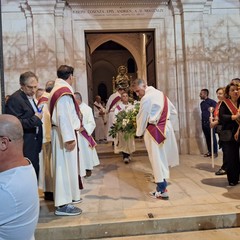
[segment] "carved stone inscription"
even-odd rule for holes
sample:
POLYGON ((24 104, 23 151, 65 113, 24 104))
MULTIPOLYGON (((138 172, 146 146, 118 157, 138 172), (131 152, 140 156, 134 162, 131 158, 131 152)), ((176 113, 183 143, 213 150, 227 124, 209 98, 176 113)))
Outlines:
POLYGON ((153 16, 157 18, 159 17, 163 17, 163 16, 165 12, 165 8, 163 7, 149 8, 144 7, 146 8, 109 8, 103 9, 105 8, 91 9, 73 9, 74 18, 88 19, 95 18, 103 18, 110 17, 108 18, 115 17, 131 17, 135 18, 137 17, 141 17, 145 18, 148 17, 152 18, 153 16))

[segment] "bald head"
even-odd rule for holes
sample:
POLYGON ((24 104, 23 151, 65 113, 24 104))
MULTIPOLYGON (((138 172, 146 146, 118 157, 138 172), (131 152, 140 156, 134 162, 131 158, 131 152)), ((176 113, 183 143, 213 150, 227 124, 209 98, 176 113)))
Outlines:
POLYGON ((95 98, 95 101, 99 103, 101 102, 101 96, 97 95, 95 98))
POLYGON ((0 136, 10 138, 8 139, 15 140, 22 140, 23 138, 23 130, 22 126, 20 122, 15 116, 6 114, 2 114, 1 116, 0 114, 0 136))
POLYGON ((50 93, 54 86, 55 82, 55 81, 50 80, 49 82, 48 80, 45 86, 45 91, 49 93, 50 93))
POLYGON ((76 100, 79 105, 82 103, 82 95, 78 92, 76 92, 75 91, 74 96, 76 100))
POLYGON ((13 168, 20 166, 24 166, 29 165, 29 162, 24 158, 23 153, 23 130, 22 126, 20 122, 15 116, 11 115, 3 114, 4 115, 0 115, 0 173, 13 168))

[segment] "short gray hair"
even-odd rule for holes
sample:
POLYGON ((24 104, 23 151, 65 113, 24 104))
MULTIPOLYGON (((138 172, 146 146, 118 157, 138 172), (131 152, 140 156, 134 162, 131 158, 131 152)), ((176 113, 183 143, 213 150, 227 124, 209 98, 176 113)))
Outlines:
POLYGON ((146 81, 142 79, 138 78, 134 80, 133 83, 133 87, 147 85, 146 81))
POLYGON ((81 101, 82 101, 82 95, 78 92, 74 92, 75 97, 81 101))
POLYGON ((27 72, 25 72, 20 75, 20 77, 19 82, 21 86, 24 86, 29 78, 33 77, 34 78, 38 81, 38 78, 37 77, 33 72, 29 71, 27 72))

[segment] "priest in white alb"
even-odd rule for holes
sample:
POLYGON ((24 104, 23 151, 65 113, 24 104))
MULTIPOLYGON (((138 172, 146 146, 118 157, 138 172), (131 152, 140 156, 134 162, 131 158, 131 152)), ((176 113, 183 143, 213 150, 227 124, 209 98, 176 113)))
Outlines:
MULTIPOLYGON (((124 163, 128 164, 129 163, 131 159, 131 155, 135 150, 135 141, 134 136, 129 136, 128 139, 125 139, 124 137, 124 133, 122 132, 118 132, 114 141, 114 153, 122 153, 124 163)), ((128 112, 134 108, 134 105, 129 102, 129 96, 127 92, 123 92, 121 95, 121 101, 116 107, 114 112, 116 117, 116 115, 120 112, 123 111, 128 112)))
MULTIPOLYGON (((116 107, 119 103, 121 100, 121 95, 124 91, 124 87, 123 89, 121 85, 118 85, 116 89, 118 90, 110 96, 107 102, 106 107, 106 113, 108 114, 107 121, 107 133, 109 132, 113 124, 115 117, 115 116, 114 112, 116 107)), ((107 134, 107 141, 112 141, 113 143, 114 139, 112 137, 107 134)))
POLYGON ((92 136, 92 134, 96 126, 94 119, 93 112, 92 108, 82 101, 82 97, 80 93, 75 91, 74 95, 77 102, 79 106, 82 118, 81 121, 81 128, 80 128, 78 137, 79 141, 79 157, 80 163, 83 162, 86 172, 86 177, 87 177, 91 176, 93 168, 94 167, 100 164, 96 149, 96 144, 92 136))
POLYGON ((105 124, 106 114, 106 110, 103 106, 101 102, 101 98, 98 94, 95 98, 95 101, 93 105, 94 114, 95 124, 96 122, 95 135, 95 139, 97 142, 98 143, 107 143, 105 137, 105 124))
POLYGON ((133 89, 137 95, 141 98, 139 112, 137 116, 137 128, 136 135, 140 136, 144 135, 144 139, 149 158, 152 168, 155 182, 157 186, 155 190, 149 194, 154 198, 159 199, 168 200, 169 196, 167 190, 167 180, 170 176, 169 170, 169 166, 175 166, 179 164, 179 157, 177 144, 172 124, 170 120, 172 116, 178 114, 174 106, 168 98, 160 91, 151 86, 147 86, 146 82, 140 79, 136 79, 133 84, 133 89))
POLYGON ((70 66, 65 65, 61 65, 56 72, 58 77, 55 82, 55 85, 49 96, 49 110, 52 122, 52 150, 53 168, 54 190, 54 204, 56 208, 55 213, 56 215, 65 216, 79 215, 83 211, 72 204, 80 202, 80 196, 81 180, 79 171, 78 160, 77 135, 81 125, 78 113, 79 113, 79 108, 75 100, 72 87, 71 86, 73 82, 73 73, 74 69, 70 66))
POLYGON ((52 159, 51 138, 51 119, 48 107, 48 100, 50 93, 54 86, 55 81, 48 81, 46 84, 45 90, 41 97, 38 100, 38 101, 37 105, 40 110, 42 109, 43 116, 42 120, 43 124, 43 138, 42 149, 39 155, 39 178, 38 185, 39 183, 39 188, 43 190, 44 194, 44 199, 47 200, 53 201, 53 184, 52 163, 52 159))

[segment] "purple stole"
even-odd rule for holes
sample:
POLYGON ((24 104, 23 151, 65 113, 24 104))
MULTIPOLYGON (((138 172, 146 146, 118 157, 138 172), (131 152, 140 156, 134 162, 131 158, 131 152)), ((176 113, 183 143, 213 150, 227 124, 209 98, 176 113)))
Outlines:
MULTIPOLYGON (((72 98, 75 106, 75 109, 80 120, 82 126, 81 116, 80 118, 81 114, 80 109, 78 104, 75 99, 72 93, 68 87, 62 87, 55 91, 51 98, 50 103, 50 113, 52 117, 53 110, 56 103, 61 96, 66 95, 71 95, 72 98)), ((91 135, 89 136, 86 131, 85 128, 84 130, 80 132, 84 138, 88 141, 90 147, 93 148, 97 145, 95 141, 91 135)))
POLYGON ((119 110, 118 111, 122 110, 120 106, 118 105, 115 107, 119 110))
POLYGON ((48 98, 46 97, 40 97, 40 99, 38 101, 37 106, 38 106, 47 102, 48 102, 48 98))
POLYGON ((95 104, 94 105, 99 111, 103 109, 102 108, 95 104))
POLYGON ((150 134, 158 144, 161 144, 166 138, 165 133, 165 129, 167 120, 168 108, 168 103, 167 98, 164 94, 164 105, 163 110, 161 114, 160 118, 157 124, 158 125, 149 124, 147 127, 147 129, 150 134))
POLYGON ((115 96, 115 100, 114 98, 110 105, 108 113, 109 111, 110 113, 110 111, 115 104, 122 99, 120 98, 122 97, 118 96, 116 98, 115 96))

